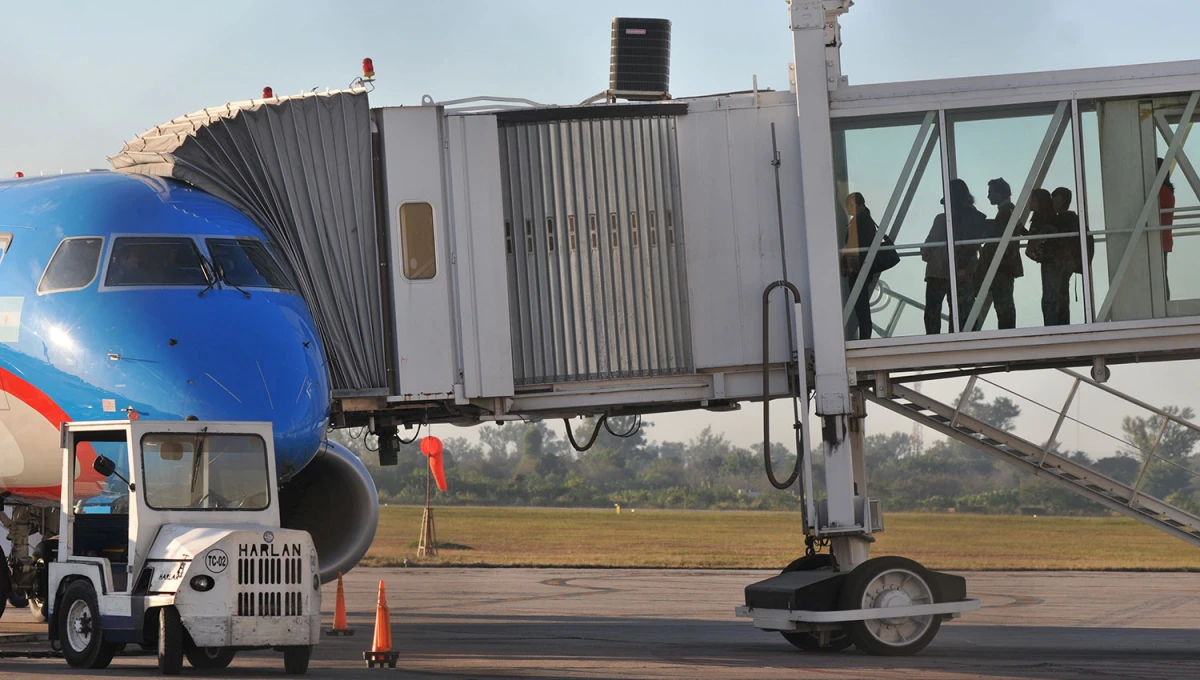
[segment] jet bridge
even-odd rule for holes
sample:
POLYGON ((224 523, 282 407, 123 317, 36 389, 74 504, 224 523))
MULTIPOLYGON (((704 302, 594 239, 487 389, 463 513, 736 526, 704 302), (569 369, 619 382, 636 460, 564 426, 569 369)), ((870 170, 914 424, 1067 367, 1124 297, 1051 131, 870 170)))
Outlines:
POLYGON ((876 653, 913 653, 929 642, 941 621, 976 606, 958 582, 908 561, 868 560, 872 532, 881 530, 877 504, 868 497, 863 447, 865 403, 874 402, 1195 544, 1200 520, 1126 483, 1088 472, 1044 445, 1017 438, 906 387, 912 380, 1039 368, 1092 367, 1090 383, 1102 388, 1111 364, 1200 357, 1200 273, 1190 265, 1200 254, 1200 176, 1191 161, 1200 151, 1188 138, 1200 101, 1200 61, 852 87, 840 72, 840 17, 850 0, 793 0, 788 8, 795 56, 790 92, 754 91, 653 102, 546 106, 498 98, 367 109, 364 90, 256 100, 193 114, 143 135, 113 161, 120 170, 177 176, 228 199, 261 222, 298 277, 330 355, 337 427, 368 425, 387 440, 403 425, 735 408, 743 401, 795 398, 800 452, 809 448, 808 415, 818 417, 826 497, 814 499, 810 456, 802 456, 803 525, 810 548, 828 540, 831 554, 800 559, 739 612, 804 648, 842 648, 851 642, 876 653), (859 195, 880 227, 870 243, 860 241, 842 207, 853 193, 859 195), (903 572, 902 593, 871 590, 903 572), (871 265, 890 249, 900 263, 882 272, 871 265), (899 639, 888 639, 880 627, 902 626, 899 639))

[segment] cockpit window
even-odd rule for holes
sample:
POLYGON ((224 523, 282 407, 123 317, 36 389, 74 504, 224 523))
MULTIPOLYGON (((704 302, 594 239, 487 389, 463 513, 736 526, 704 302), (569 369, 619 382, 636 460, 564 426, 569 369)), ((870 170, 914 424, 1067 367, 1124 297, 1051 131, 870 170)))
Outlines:
POLYGON ((63 240, 53 254, 37 289, 39 294, 76 290, 86 287, 96 278, 103 241, 102 237, 71 237, 63 240))
POLYGON ((12 239, 12 233, 0 233, 0 262, 2 264, 4 256, 8 249, 12 239))
POLYGON ((262 242, 255 239, 224 239, 212 238, 206 240, 215 267, 221 272, 226 283, 239 287, 262 287, 289 290, 293 288, 279 265, 262 242))
POLYGON ((196 243, 188 238, 166 237, 124 237, 115 238, 105 280, 105 286, 206 286, 209 282, 196 243))

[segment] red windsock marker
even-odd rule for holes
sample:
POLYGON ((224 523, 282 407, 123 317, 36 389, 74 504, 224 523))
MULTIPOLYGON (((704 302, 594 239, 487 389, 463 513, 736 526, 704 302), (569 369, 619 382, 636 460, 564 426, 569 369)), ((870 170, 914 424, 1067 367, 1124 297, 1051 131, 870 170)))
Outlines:
POLYGON ((399 654, 391 650, 392 646, 390 615, 387 603, 384 583, 381 579, 379 586, 379 590, 374 637, 372 651, 363 653, 368 668, 383 667, 395 668, 399 654))
POLYGON ((342 575, 339 571, 337 586, 337 591, 335 609, 334 627, 325 633, 329 636, 348 636, 354 634, 354 630, 348 627, 345 606, 342 575))
POLYGON ((444 491, 448 488, 444 471, 443 458, 443 445, 438 437, 428 436, 421 440, 420 447, 421 453, 429 458, 429 465, 434 477, 435 482, 440 490, 444 491))

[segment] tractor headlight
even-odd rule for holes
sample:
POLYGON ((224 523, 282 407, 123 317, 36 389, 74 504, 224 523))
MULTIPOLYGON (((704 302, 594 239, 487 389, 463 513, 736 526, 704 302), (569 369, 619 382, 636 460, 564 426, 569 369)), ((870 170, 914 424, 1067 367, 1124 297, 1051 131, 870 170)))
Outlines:
POLYGON ((191 579, 190 584, 193 589, 200 592, 206 592, 214 588, 215 582, 212 577, 205 575, 197 575, 191 579))

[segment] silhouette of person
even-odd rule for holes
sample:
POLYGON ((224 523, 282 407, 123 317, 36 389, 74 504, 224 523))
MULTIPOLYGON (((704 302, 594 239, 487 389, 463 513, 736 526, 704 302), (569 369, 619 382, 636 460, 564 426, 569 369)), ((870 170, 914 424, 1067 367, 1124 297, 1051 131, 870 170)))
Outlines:
MULTIPOLYGON (((1168 171, 1166 178, 1160 188, 1158 196, 1159 210, 1159 224, 1164 227, 1169 227, 1173 225, 1174 211, 1176 204, 1174 186, 1170 179, 1170 172, 1168 171)), ((1168 255, 1173 251, 1173 234, 1171 229, 1162 229, 1161 234, 1164 280, 1167 299, 1170 299, 1169 278, 1167 274, 1168 255)), ((1156 171, 1160 171, 1164 162, 1162 158, 1156 158, 1156 171)))
MULTIPOLYGON (((925 281, 926 286, 924 319, 926 334, 940 334, 942 306, 950 291, 951 277, 945 212, 936 216, 921 252, 926 265, 925 281)), ((953 222, 953 239, 956 243, 982 238, 986 217, 974 207, 974 198, 964 180, 955 179, 950 182, 950 209, 953 222)), ((956 245, 954 249, 954 279, 958 298, 959 328, 963 329, 975 297, 975 277, 978 261, 978 245, 956 245)))
MULTIPOLYGON (((1070 238, 1049 238, 1031 241, 1026 249, 1026 256, 1041 265, 1042 293, 1041 303, 1044 325, 1049 326, 1069 324, 1069 284, 1072 271, 1070 238)), ((1067 193, 1065 201, 1059 189, 1054 195, 1040 187, 1032 192, 1030 202, 1031 214, 1029 236, 1054 236, 1063 232, 1063 222, 1069 223, 1072 212, 1068 216, 1060 217, 1057 210, 1066 210, 1070 200, 1069 190, 1059 188, 1067 193)), ((1072 245, 1078 251, 1077 238, 1072 245)), ((1075 229, 1078 230, 1078 220, 1075 216, 1075 229)))
MULTIPOLYGON (((842 259, 843 275, 847 278, 848 292, 852 292, 852 288, 860 273, 863 262, 866 257, 865 249, 869 248, 876 236, 878 228, 874 221, 861 193, 855 192, 848 195, 845 202, 845 210, 850 217, 845 248, 848 252, 844 253, 842 259)), ((870 298, 878 278, 878 268, 881 262, 877 256, 870 275, 865 282, 854 305, 854 314, 857 324, 858 339, 870 339, 872 332, 872 325, 870 307, 870 298)))
POLYGON ((1078 215, 1069 209, 1072 199, 1072 191, 1065 187, 1058 187, 1051 194, 1052 200, 1054 233, 1069 235, 1055 240, 1056 244, 1057 256, 1051 260, 1048 272, 1045 261, 1043 265, 1043 314, 1046 325, 1070 325, 1070 282, 1072 273, 1082 273, 1082 256, 1078 237, 1080 226, 1078 215), (1047 315, 1047 303, 1051 304, 1047 315))
MULTIPOLYGON (((998 329, 1016 328, 1016 308, 1014 300, 1015 278, 1023 277, 1023 267, 1020 255, 1020 246, 1017 239, 1027 233, 1023 223, 1018 223, 1012 235, 1013 239, 1001 256, 996 274, 987 293, 987 303, 994 303, 998 329)), ((998 209, 995 218, 986 222, 984 238, 995 239, 1001 238, 1011 219, 1014 208, 1011 198, 1011 187, 1002 177, 988 181, 988 200, 998 209)), ((983 244, 978 265, 976 288, 981 288, 985 276, 999 247, 999 243, 983 244)), ((982 313, 977 320, 976 331, 982 327, 984 319, 982 313)))

